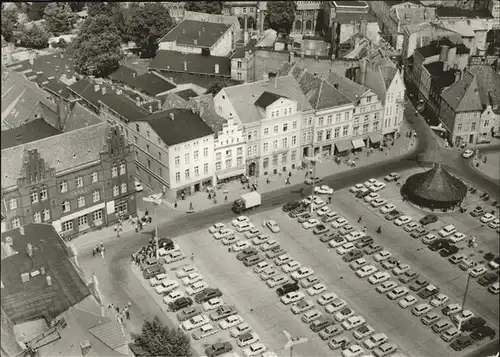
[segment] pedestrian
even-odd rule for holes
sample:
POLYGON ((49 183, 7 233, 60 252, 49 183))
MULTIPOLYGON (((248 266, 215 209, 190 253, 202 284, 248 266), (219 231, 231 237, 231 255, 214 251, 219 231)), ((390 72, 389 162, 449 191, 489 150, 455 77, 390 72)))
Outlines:
POLYGON ((214 199, 214 204, 217 204, 217 200, 215 196, 214 199))
POLYGON ((289 171, 288 176, 291 177, 292 175, 291 171, 289 171))
POLYGON ((117 306, 116 305, 115 310, 118 314, 120 312, 120 308, 117 306))
POLYGON ((194 262, 194 253, 192 253, 191 256, 191 261, 194 262))
POLYGON ((149 216, 149 213, 147 209, 145 212, 145 216, 149 216))
POLYGON ((364 234, 367 230, 367 227, 364 227, 362 231, 364 234))
POLYGON ((92 251, 93 255, 94 258, 96 254, 96 251, 95 246, 92 251))
POLYGON ((130 320, 130 312, 128 310, 125 312, 126 318, 128 320, 130 320))
POLYGON ((331 204, 332 202, 332 196, 329 196, 328 199, 328 203, 331 204))
POLYGON ((228 197, 229 196, 225 195, 224 202, 228 202, 228 197))
POLYGON ((229 246, 228 248, 228 252, 231 252, 231 248, 229 246))
POLYGON ((104 245, 102 240, 100 243, 101 250, 104 250, 104 245))
POLYGON ((174 208, 177 208, 178 206, 177 200, 175 200, 174 204, 174 208))
POLYGON ((185 195, 184 191, 181 195, 182 200, 185 200, 186 195, 185 195))
POLYGON ((357 222, 360 223, 362 219, 361 215, 360 217, 359 217, 357 222))
POLYGON ((120 229, 118 229, 117 231, 116 229, 117 238, 120 238, 120 229))

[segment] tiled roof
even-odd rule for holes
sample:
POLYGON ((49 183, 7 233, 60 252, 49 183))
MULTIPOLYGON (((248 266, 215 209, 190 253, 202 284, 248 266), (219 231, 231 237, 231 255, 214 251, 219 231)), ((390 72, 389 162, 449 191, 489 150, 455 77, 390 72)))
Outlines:
POLYGON ((442 38, 437 41, 433 41, 429 44, 425 46, 421 47, 415 49, 415 52, 418 52, 425 58, 431 57, 439 54, 441 50, 440 46, 445 45, 452 49, 456 45, 447 38, 442 38))
MULTIPOLYGON (((370 89, 375 93, 376 93, 380 100, 385 101, 386 94, 388 86, 387 85, 381 69, 380 67, 376 66, 367 65, 366 71, 365 82, 365 86, 370 89)), ((360 74, 358 70, 358 76, 360 74)))
MULTIPOLYGON (((194 73, 170 72, 159 71, 160 73, 178 86, 182 84, 195 85, 205 89, 208 89, 213 82, 215 77, 208 75, 202 75, 194 73)), ((224 80, 230 83, 230 85, 237 85, 242 83, 242 81, 232 80, 229 76, 224 76, 224 80)))
POLYGON ((9 255, 2 260, 1 279, 3 284, 1 298, 1 305, 13 322, 18 323, 47 317, 51 320, 85 298, 90 295, 90 291, 72 264, 66 252, 64 241, 60 238, 52 225, 48 224, 31 224, 24 226, 24 235, 17 229, 12 230, 2 233, 2 248, 6 247, 5 242, 7 237, 10 237, 13 243, 11 249, 18 254, 9 255), (43 266, 45 274, 30 276, 30 280, 24 283, 21 279, 21 274, 40 271, 43 266), (27 254, 27 243, 31 244, 33 253, 31 257, 27 254), (47 285, 46 276, 51 276, 52 286, 47 285))
POLYGON ((101 123, 77 130, 72 131, 8 149, 2 150, 1 171, 1 187, 4 188, 15 186, 17 182, 17 178, 21 172, 25 150, 31 150, 36 149, 45 162, 48 167, 54 168, 58 172, 77 167, 98 160, 105 141, 108 128, 107 123, 101 123))
POLYGON ((487 8, 479 9, 463 9, 459 7, 440 6, 436 8, 436 13, 438 17, 462 17, 469 18, 467 17, 474 18, 478 17, 481 18, 492 18, 491 14, 487 8))
POLYGON ((53 80, 48 80, 47 83, 41 84, 42 88, 62 98, 67 99, 70 97, 71 93, 72 92, 68 89, 68 85, 56 79, 51 79, 53 80))
POLYGON ((212 129, 205 123, 197 113, 190 109, 173 108, 162 112, 152 114, 138 121, 142 121, 147 122, 163 141, 169 146, 170 146, 207 136, 213 133, 212 129), (170 114, 173 114, 175 120, 172 120, 170 114))
POLYGON ((362 95, 368 91, 369 89, 351 80, 332 71, 329 75, 327 79, 332 85, 338 84, 338 90, 351 102, 355 104, 358 103, 362 95))
POLYGON ((176 95, 185 100, 189 100, 190 98, 197 97, 198 95, 196 92, 189 88, 184 90, 175 92, 176 95))
POLYGON ((331 84, 326 81, 327 80, 321 79, 319 88, 314 90, 312 95, 310 98, 310 102, 314 109, 318 110, 330 108, 338 106, 346 105, 352 102, 346 97, 338 90, 331 84))
POLYGON ((184 20, 175 27, 157 42, 175 42, 180 45, 211 48, 228 29, 229 31, 230 25, 222 23, 214 23, 191 20, 184 20))
POLYGON ((227 122, 227 121, 216 113, 215 109, 214 100, 214 96, 211 94, 205 94, 190 99, 188 103, 186 104, 186 108, 195 108, 205 123, 207 123, 215 134, 221 129, 223 124, 227 122))
POLYGON ((396 67, 394 66, 380 66, 379 68, 381 73, 384 80, 386 90, 389 87, 398 71, 396 67))
POLYGON ((64 126, 63 131, 68 132, 80 129, 97 124, 104 122, 100 117, 79 103, 75 103, 73 108, 67 117, 64 126))
POLYGON ((281 98, 283 97, 279 95, 271 92, 265 91, 264 91, 255 102, 254 104, 258 107, 265 109, 270 105, 272 104, 281 98))
POLYGON ((462 76, 461 80, 456 82, 442 92, 441 96, 445 102, 449 104, 455 112, 478 111, 482 111, 483 107, 480 99, 478 84, 474 75, 467 71, 465 71, 462 76))
POLYGON ((312 109, 307 98, 303 93, 299 84, 294 77, 290 76, 276 77, 276 82, 274 79, 258 81, 235 86, 227 87, 223 89, 226 93, 228 98, 234 107, 237 115, 243 124, 259 121, 263 118, 261 111, 254 103, 261 94, 265 91, 271 91, 274 93, 291 99, 298 102, 297 111, 306 111, 312 109))
POLYGON ((60 134, 60 131, 44 121, 43 119, 37 119, 28 123, 13 129, 1 131, 1 148, 2 150, 19 145, 21 145, 45 138, 60 134))
POLYGON ((201 74, 225 76, 230 76, 231 72, 231 61, 229 57, 207 56, 191 53, 184 53, 173 51, 159 50, 149 66, 150 69, 153 69, 165 71, 180 72, 201 74), (215 69, 216 65, 218 65, 219 74, 216 74, 215 69), (184 64, 186 61, 186 70, 184 70, 184 64))
POLYGON ((168 93, 167 95, 163 96, 162 97, 163 101, 162 105, 164 109, 179 108, 185 108, 187 104, 187 101, 181 97, 176 93, 168 93))
POLYGON ((162 78, 152 73, 146 73, 136 77, 133 81, 131 86, 140 90, 144 92, 149 95, 154 96, 168 91, 176 87, 176 86, 162 78))
POLYGON ((500 74, 495 72, 491 66, 473 66, 469 68, 470 72, 475 75, 478 85, 480 98, 483 106, 490 105, 495 113, 500 114, 500 74))
POLYGON ((202 13, 200 12, 184 11, 184 20, 191 20, 212 23, 221 23, 236 27, 234 29, 240 29, 240 25, 237 16, 228 15, 212 14, 202 13))
POLYGON ((120 82, 130 86, 133 82, 136 74, 137 76, 137 71, 129 67, 122 65, 120 65, 116 70, 109 75, 107 77, 113 81, 120 82))

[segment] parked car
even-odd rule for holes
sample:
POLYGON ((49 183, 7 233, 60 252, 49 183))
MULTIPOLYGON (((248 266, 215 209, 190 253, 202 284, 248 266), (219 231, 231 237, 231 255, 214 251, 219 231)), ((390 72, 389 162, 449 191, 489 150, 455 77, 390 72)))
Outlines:
POLYGON ((414 305, 418 302, 418 300, 415 296, 411 295, 406 295, 405 297, 398 302, 398 305, 404 309, 405 309, 414 305))
POLYGON ((395 210, 396 210, 396 206, 394 204, 388 203, 381 208, 380 207, 380 212, 384 214, 387 214, 395 210))
POLYGON ((476 206, 470 213, 471 216, 474 217, 478 217, 484 214, 484 210, 483 207, 479 206, 476 206))
POLYGON ((434 311, 429 311, 425 316, 421 318, 421 321, 424 325, 429 326, 431 325, 440 319, 441 315, 438 313, 434 311))
POLYGON ((373 327, 369 325, 365 324, 357 328, 353 331, 353 336, 358 340, 364 339, 365 338, 373 334, 375 331, 373 327))
POLYGON ((450 347, 457 351, 460 351, 472 345, 474 341, 470 336, 465 335, 461 335, 450 344, 450 347))
POLYGON ((371 255, 380 252, 384 249, 383 246, 381 246, 376 244, 372 244, 367 247, 364 248, 363 251, 366 255, 371 255))
POLYGON ((299 202, 288 202, 282 206, 282 210, 285 212, 289 212, 301 206, 301 203, 299 202))
POLYGON ((420 276, 416 273, 418 272, 412 271, 411 270, 406 272, 401 276, 400 276, 398 280, 402 283, 406 284, 418 278, 420 276))
POLYGON ((484 318, 475 316, 471 318, 462 324, 462 331, 469 332, 479 328, 486 325, 486 321, 484 318))
POLYGON ((187 297, 182 297, 173 301, 168 304, 170 310, 176 312, 184 308, 192 305, 193 304, 193 300, 191 298, 187 297))
POLYGON ((380 346, 374 349, 372 353, 373 353, 375 357, 385 357, 393 354, 397 352, 397 347, 395 344, 389 343, 385 343, 380 346))
POLYGON ((496 336, 496 331, 492 328, 488 326, 482 326, 473 331, 470 336, 476 341, 480 341, 487 337, 489 337, 493 340, 496 336))
POLYGON ((336 325, 332 324, 327 327, 321 331, 319 332, 319 336, 322 340, 326 340, 339 335, 343 333, 345 331, 338 325, 336 325))
POLYGON ((177 313, 177 317, 178 321, 182 322, 187 320, 193 317, 201 314, 202 312, 201 308, 198 306, 190 306, 185 308, 184 308, 180 311, 177 313))
POLYGON ((428 285, 429 285, 429 281, 426 280, 422 278, 417 278, 419 279, 415 279, 410 286, 410 288, 411 290, 416 292, 425 287, 428 285))
POLYGON ((368 278, 368 282, 373 285, 379 284, 384 282, 390 279, 390 274, 387 272, 377 272, 368 278))
POLYGON ((403 297, 409 293, 409 288, 408 288, 405 286, 399 286, 387 293, 387 297, 391 300, 396 300, 403 297))
POLYGON ((209 357, 216 357, 221 355, 227 353, 231 352, 233 348, 230 342, 218 342, 209 346, 205 349, 205 354, 209 357))
POLYGON ((272 231, 270 232, 276 233, 280 232, 280 228, 278 224, 275 220, 269 220, 267 221, 266 222, 266 226, 272 231))
POLYGON ((423 217, 423 218, 419 220, 419 223, 423 226, 425 226, 429 224, 437 222, 438 218, 436 215, 432 214, 427 214, 427 215, 423 217))
POLYGON ((434 285, 429 284, 424 288, 418 292, 418 296, 423 299, 426 299, 434 296, 438 294, 440 290, 439 288, 434 285))
POLYGON ((192 333, 192 335, 193 339, 198 340, 199 340, 212 335, 220 331, 211 324, 209 323, 202 326, 197 330, 192 333))
POLYGON ((397 181, 401 176, 400 174, 396 172, 392 172, 384 177, 384 180, 388 182, 397 181))
POLYGON ((312 300, 300 300, 299 302, 293 303, 291 307, 291 311, 295 314, 300 314, 308 311, 314 308, 314 304, 312 300))
POLYGON ((439 307, 443 305, 448 302, 449 298, 448 296, 442 293, 438 293, 437 295, 433 297, 430 301, 430 304, 434 307, 439 307))
POLYGON ((374 334, 363 342, 363 345, 367 348, 371 350, 387 342, 388 340, 388 336, 384 333, 378 333, 374 334))
POLYGON ((343 300, 339 298, 337 298, 332 301, 332 302, 328 304, 324 307, 326 312, 330 314, 333 314, 347 306, 347 303, 343 300))
POLYGON ((198 303, 202 303, 214 298, 220 297, 223 295, 221 291, 219 289, 215 288, 205 288, 204 290, 199 293, 195 295, 195 301, 198 303))
POLYGON ((236 315, 237 313, 236 309, 233 307, 228 305, 224 305, 219 307, 214 311, 209 314, 210 319, 214 321, 219 321, 228 318, 229 316, 236 315))
POLYGON ((244 322, 240 324, 230 329, 229 328, 229 332, 232 337, 236 337, 247 332, 251 331, 251 326, 247 323, 244 322))

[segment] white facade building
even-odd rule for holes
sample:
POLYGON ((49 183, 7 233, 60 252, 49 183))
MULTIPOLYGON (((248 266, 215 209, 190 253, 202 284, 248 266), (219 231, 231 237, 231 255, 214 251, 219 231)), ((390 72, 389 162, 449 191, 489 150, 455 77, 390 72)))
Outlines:
POLYGON ((245 174, 246 146, 245 137, 243 134, 243 130, 234 119, 230 118, 223 126, 221 130, 217 134, 217 136, 214 141, 214 172, 218 181, 225 180, 231 180, 245 174))

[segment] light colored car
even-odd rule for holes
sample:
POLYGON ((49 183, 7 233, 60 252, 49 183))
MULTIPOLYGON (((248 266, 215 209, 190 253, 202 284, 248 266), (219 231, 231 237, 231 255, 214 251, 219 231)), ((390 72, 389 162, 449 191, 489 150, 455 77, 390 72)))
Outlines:
POLYGON ((463 322, 467 321, 476 315, 471 311, 469 310, 464 310, 454 315, 452 315, 451 320, 458 326, 460 326, 463 322))
POLYGON ((276 240, 272 239, 274 240, 269 240, 264 243, 265 244, 260 245, 260 249, 264 252, 275 249, 275 248, 280 247, 280 243, 276 240))
POLYGON ((282 271, 285 273, 290 273, 295 271, 301 268, 301 263, 300 263, 297 261, 293 260, 288 262, 282 266, 282 271))
POLYGON ((291 274, 291 278, 295 280, 299 280, 307 277, 313 274, 314 274, 314 270, 308 267, 302 267, 295 271, 291 274))
POLYGON ((229 332, 232 337, 236 337, 246 332, 248 332, 252 330, 251 326, 247 323, 244 322, 230 329, 229 328, 229 332))
POLYGON ((173 301, 174 301, 179 298, 184 297, 184 293, 182 291, 178 290, 174 290, 165 296, 163 298, 164 303, 168 304, 173 301))
POLYGON ((278 275, 278 271, 273 267, 267 267, 261 272, 259 276, 260 276, 261 280, 266 281, 275 276, 278 275))
POLYGON ((196 316, 195 316, 181 323, 181 327, 186 331, 189 331, 200 327, 210 322, 207 316, 201 314, 196 316))
POLYGON ((491 229, 496 229, 497 229, 497 231, 500 226, 500 220, 497 218, 494 219, 494 220, 488 223, 488 227, 493 228, 491 229))
POLYGON ((414 305, 418 302, 418 299, 413 295, 406 295, 405 297, 398 302, 398 305, 404 309, 405 309, 414 305))
POLYGON ((172 251, 168 253, 168 254, 165 258, 165 264, 170 264, 175 262, 180 261, 186 258, 186 256, 180 251, 172 251))
POLYGON ((387 200, 382 198, 379 198, 372 200, 370 203, 371 206, 375 208, 380 207, 386 204, 387 202, 387 200))
POLYGON ((264 261, 263 261, 259 263, 253 268, 253 271, 258 274, 259 274, 265 269, 271 266, 270 265, 268 262, 264 261))
POLYGON ((379 181, 373 178, 372 178, 368 180, 363 183, 363 185, 367 188, 368 188, 373 185, 379 182, 379 181))
POLYGON ((248 331, 244 333, 237 336, 236 341, 238 346, 243 347, 256 343, 260 341, 260 337, 254 332, 252 331, 248 331))
POLYGON ((325 284, 321 283, 317 283, 306 290, 306 291, 309 296, 313 296, 321 294, 327 290, 327 286, 325 284))
POLYGON ((480 219, 481 222, 484 223, 488 223, 494 220, 495 220, 496 217, 493 214, 489 213, 485 213, 480 219))
POLYGON ((450 327, 450 328, 444 331, 440 336, 445 342, 449 342, 451 341, 460 335, 460 331, 456 328, 454 327, 450 327))
POLYGON ((354 344, 355 345, 351 345, 347 348, 342 351, 342 356, 345 357, 356 357, 360 356, 365 353, 364 352, 363 348, 361 346, 354 344))
POLYGON ((382 251, 378 253, 374 256, 374 260, 377 262, 380 262, 389 259, 392 255, 392 253, 386 250, 382 250, 382 251))
POLYGON ((432 306, 426 303, 422 303, 417 305, 412 309, 412 314, 416 316, 420 316, 425 314, 429 312, 432 308, 432 306))
POLYGON ((287 263, 293 259, 287 254, 283 254, 274 259, 274 264, 278 266, 281 266, 287 263))
POLYGON ((289 281, 288 277, 285 275, 275 275, 266 281, 267 286, 271 288, 277 287, 286 283, 289 281))
POLYGON ((339 322, 341 322, 348 318, 355 315, 355 311, 348 307, 344 307, 334 315, 335 319, 339 322))
POLYGON ((400 286, 387 293, 387 297, 391 300, 395 300, 403 297, 409 293, 409 288, 405 286, 400 286))
POLYGON ((342 246, 336 249, 336 250, 339 255, 343 255, 346 254, 355 249, 355 247, 353 243, 347 243, 342 246))
POLYGON ((266 226, 272 231, 270 232, 276 233, 280 232, 280 228, 278 224, 275 220, 269 220, 267 221, 266 222, 266 226))
POLYGON ((328 186, 326 185, 322 185, 318 187, 315 187, 314 192, 317 194, 322 194, 329 195, 333 194, 334 190, 328 186))
POLYGON ((299 314, 310 310, 314 308, 315 305, 314 304, 312 300, 307 300, 303 299, 293 304, 292 303, 291 310, 294 314, 299 314))
POLYGON ((384 214, 386 214, 395 210, 396 210, 397 207, 393 204, 391 203, 387 203, 387 204, 380 208, 380 212, 384 214))
POLYGON ((142 185, 139 181, 134 181, 135 191, 138 192, 142 192, 144 189, 142 185))
POLYGON ((337 236, 329 241, 328 243, 329 247, 334 248, 336 248, 342 246, 347 243, 348 243, 345 237, 343 236, 337 236))
POLYGON ((385 357, 393 354, 397 352, 397 348, 398 349, 396 345, 392 343, 385 343, 380 346, 376 348, 373 350, 373 354, 377 357, 385 357))
POLYGON ((386 334, 382 333, 377 333, 375 334, 374 334, 363 342, 363 345, 367 348, 371 350, 387 342, 388 341, 388 337, 386 334))
POLYGON ((261 245, 270 239, 270 237, 268 235, 262 234, 258 236, 253 238, 252 240, 252 244, 257 246, 260 245, 261 245))
POLYGON ((258 342, 253 344, 252 344, 244 349, 243 352, 244 356, 247 357, 251 357, 259 355, 265 352, 266 352, 267 348, 263 343, 258 342))
POLYGON ((234 244, 238 242, 238 239, 234 236, 230 236, 222 239, 221 241, 223 244, 224 245, 230 245, 234 244))
POLYGON ((384 177, 384 180, 388 182, 397 181, 401 176, 400 174, 396 172, 392 172, 384 177))
POLYGON ((407 264, 400 264, 398 265, 392 269, 392 273, 396 276, 399 276, 411 270, 411 266, 407 264))
POLYGON ((456 243, 463 241, 467 236, 464 234, 460 232, 455 232, 449 239, 451 242, 456 243))
POLYGON ((244 237, 247 239, 250 239, 255 237, 261 234, 261 231, 258 229, 254 227, 244 233, 244 237))
POLYGON ((178 288, 179 287, 179 283, 175 280, 163 280, 161 285, 156 286, 155 289, 156 292, 163 295, 168 293, 178 288))
POLYGON ((438 239, 436 235, 431 233, 429 233, 423 237, 422 238, 422 243, 427 245, 438 239))
POLYGON ((402 228, 407 232, 411 232, 421 227, 421 225, 419 223, 415 222, 411 222, 407 224, 402 228))
POLYGON ((476 278, 486 273, 487 269, 483 264, 477 264, 477 265, 473 267, 470 271, 470 275, 475 278, 476 278))
POLYGON ((246 232, 247 231, 256 227, 250 222, 243 222, 245 223, 240 223, 235 226, 236 231, 240 233, 246 232))
POLYGON ((321 295, 317 300, 317 301, 320 306, 324 306, 332 302, 336 299, 338 299, 338 297, 335 293, 331 292, 329 292, 321 295))
POLYGON ((208 283, 207 283, 204 281, 199 281, 191 285, 186 288, 186 293, 191 296, 196 294, 202 291, 206 288, 208 287, 208 283))
POLYGON ((356 230, 357 229, 353 226, 349 224, 344 226, 339 229, 338 233, 342 235, 345 235, 352 232, 356 230))
POLYGON ((308 277, 300 280, 300 284, 299 285, 303 288, 307 288, 315 284, 320 282, 320 280, 317 276, 313 275, 312 275, 308 277))
POLYGON ((202 307, 204 311, 211 311, 216 309, 224 304, 224 302, 219 298, 213 298, 207 301, 202 304, 202 307))
POLYGON ((316 211, 316 214, 321 217, 331 212, 332 211, 330 207, 326 206, 324 206, 322 207, 316 211))
POLYGON ((199 340, 212 335, 220 331, 211 324, 209 323, 202 326, 197 330, 192 333, 192 335, 193 339, 198 340, 199 340))
POLYGON ((219 231, 224 228, 225 228, 225 224, 223 223, 215 223, 214 225, 209 228, 209 233, 213 234, 219 231))
POLYGON ((346 219, 342 217, 338 217, 338 218, 334 220, 331 224, 332 228, 333 228, 337 229, 342 227, 350 223, 346 220, 346 219))
POLYGON ((345 235, 346 240, 349 242, 353 242, 362 238, 366 236, 366 233, 358 231, 353 231, 345 235))
POLYGON ((444 227, 438 232, 439 236, 444 237, 444 238, 449 236, 453 234, 457 231, 456 227, 452 225, 448 225, 444 227))
POLYGON ((333 350, 345 347, 346 346, 349 344, 349 338, 345 336, 335 336, 328 344, 328 346, 333 350))
POLYGON ((397 226, 402 226, 407 224, 411 222, 413 220, 408 216, 404 215, 394 220, 394 224, 397 226))
POLYGON ((240 315, 236 314, 227 317, 218 323, 220 328, 225 330, 233 327, 237 325, 238 325, 244 321, 242 317, 240 315))
POLYGON ((367 261, 365 258, 360 258, 355 260, 349 264, 350 268, 355 271, 361 268, 366 265, 367 265, 368 262, 367 261))
POLYGON ((189 265, 182 267, 177 271, 176 272, 176 277, 178 278, 182 278, 192 273, 193 273, 197 272, 197 268, 192 265, 189 265))
POLYGON ((366 265, 356 271, 356 275, 361 278, 364 278, 369 276, 377 272, 378 270, 379 269, 372 265, 366 265))
POLYGON ((368 203, 369 203, 374 200, 381 197, 380 196, 380 195, 376 193, 370 193, 370 194, 364 197, 364 201, 368 203))
POLYGON ((462 155, 465 158, 469 158, 473 156, 474 154, 473 150, 468 149, 464 151, 462 155))
POLYGON ((347 303, 343 300, 339 298, 337 298, 332 301, 332 302, 325 306, 325 311, 330 314, 336 313, 338 311, 347 306, 347 303))
POLYGON ((319 224, 320 224, 320 221, 318 219, 312 218, 302 223, 302 227, 305 229, 309 229, 313 228, 319 224))
POLYGON ((377 192, 385 188, 386 186, 386 184, 382 182, 377 182, 369 187, 370 191, 375 192, 377 192))
POLYGON ((331 222, 339 217, 338 213, 334 211, 330 211, 322 216, 322 222, 326 223, 331 222))
POLYGON ((394 281, 387 281, 377 286, 376 291, 380 293, 386 293, 391 290, 397 287, 399 285, 394 281))
POLYGON ((374 285, 382 283, 389 280, 390 278, 390 274, 387 272, 376 272, 376 273, 369 277, 368 280, 370 284, 374 285))
POLYGON ((242 215, 242 216, 237 217, 237 218, 232 220, 231 222, 232 226, 238 226, 236 225, 240 224, 247 222, 250 222, 250 219, 247 217, 242 215))
POLYGON ((238 241, 231 246, 231 250, 235 252, 239 252, 243 250, 244 249, 248 248, 251 246, 249 242, 247 241, 238 241))
POLYGON ((430 300, 430 305, 432 305, 434 307, 439 307, 443 305, 449 301, 449 297, 446 295, 442 293, 438 293, 437 295, 430 300))
POLYGON ((352 316, 347 319, 343 322, 342 323, 342 327, 346 330, 348 331, 358 327, 364 324, 366 321, 364 318, 358 315, 359 316, 352 316))
POLYGON ((454 254, 448 258, 449 262, 455 265, 461 263, 467 257, 465 254, 459 253, 455 253, 457 254, 454 254))
POLYGON ((185 285, 191 285, 199 281, 203 280, 203 276, 200 273, 196 272, 194 273, 192 273, 182 278, 181 280, 184 286, 185 285))
POLYGON ((234 230, 233 230, 229 228, 223 228, 219 231, 214 233, 213 236, 214 238, 218 240, 234 235, 234 230))
POLYGON ((360 190, 365 187, 362 183, 359 183, 355 185, 350 188, 349 191, 353 193, 357 193, 360 190))
POLYGON ((288 305, 297 302, 305 297, 304 293, 303 293, 299 291, 294 291, 286 294, 281 297, 280 300, 283 304, 288 305))
POLYGON ((163 280, 167 279, 168 277, 166 273, 161 273, 154 277, 149 279, 149 283, 151 287, 153 287, 157 286, 161 284, 163 280))

